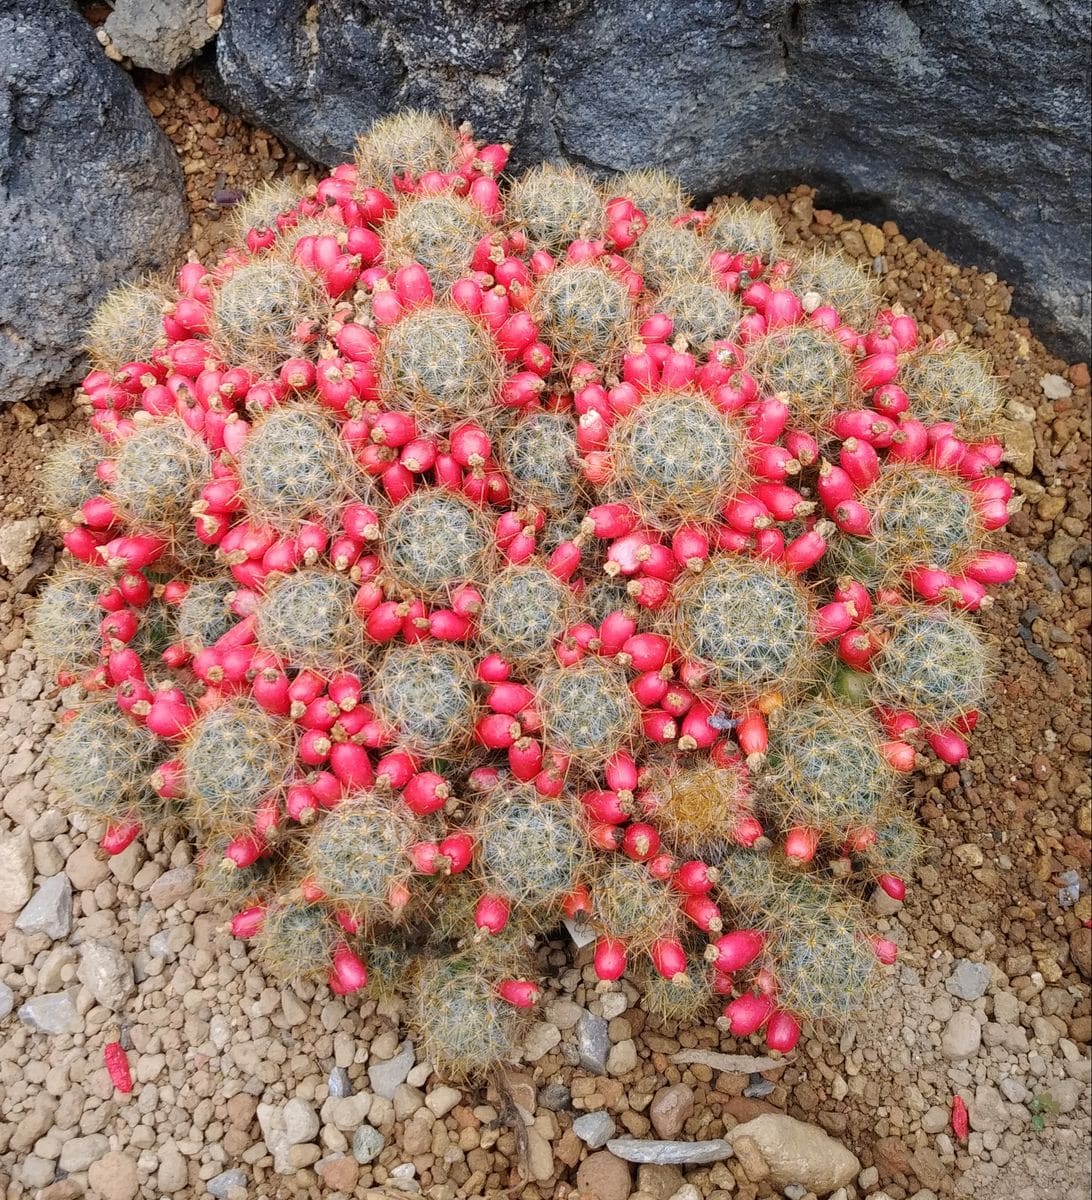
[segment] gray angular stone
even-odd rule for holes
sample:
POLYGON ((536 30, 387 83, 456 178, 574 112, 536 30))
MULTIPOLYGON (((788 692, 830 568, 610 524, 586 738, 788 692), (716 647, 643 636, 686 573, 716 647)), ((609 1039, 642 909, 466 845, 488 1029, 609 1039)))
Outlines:
POLYGON ((967 1001, 973 1001, 984 995, 991 981, 991 971, 987 964, 974 963, 962 958, 956 963, 945 985, 947 991, 958 998, 967 1001))
POLYGON ((32 895, 34 872, 33 853, 30 837, 26 830, 21 830, 0 836, 0 912, 9 913, 20 912, 32 895))
POLYGON ((412 1045, 407 1039, 401 1045, 393 1058, 370 1063, 368 1070, 370 1087, 373 1092, 387 1099, 393 1099, 396 1090, 406 1079, 414 1063, 414 1050, 412 1045))
POLYGON ((97 1133, 82 1137, 64 1139, 61 1149, 59 1163, 61 1170, 70 1173, 83 1171, 109 1152, 109 1141, 105 1135, 97 1133))
POLYGON ((0 1020, 2 1020, 10 1014, 14 1005, 14 994, 11 988, 5 983, 0 980, 0 1020))
POLYGON ((385 1139, 382 1133, 370 1125, 362 1125, 355 1132, 352 1141, 352 1153, 358 1163, 365 1165, 375 1160, 384 1148, 385 1144, 385 1139))
POLYGON ((79 946, 81 958, 76 976, 88 989, 97 1002, 114 1011, 120 1011, 127 999, 135 989, 135 984, 132 967, 124 955, 106 942, 88 941, 79 946))
POLYGON ((25 1024, 38 1031, 53 1036, 80 1031, 83 1023, 75 1005, 74 988, 61 992, 31 997, 18 1010, 18 1017, 25 1024))
POLYGON ((207 1192, 218 1200, 225 1200, 232 1188, 245 1188, 247 1184, 247 1176, 245 1172, 239 1169, 231 1169, 215 1176, 206 1183, 207 1192))
POLYGON ((329 165, 351 157, 355 139, 377 116, 407 106, 428 108, 471 121, 478 136, 516 143, 516 166, 546 157, 567 158, 601 172, 654 163, 676 173, 699 198, 736 190, 759 195, 805 180, 820 187, 822 205, 871 220, 894 217, 908 236, 922 236, 956 258, 994 269, 1018 285, 1014 307, 1034 319, 1036 332, 1068 357, 1085 357, 1090 313, 1089 108, 1086 101, 1089 7, 1080 0, 1035 5, 1023 0, 940 0, 908 6, 900 0, 826 2, 693 0, 654 6, 623 0, 542 5, 529 0, 437 3, 425 0, 231 0, 215 50, 210 82, 219 101, 329 165))
POLYGON ((732 1157, 734 1152, 730 1143, 723 1139, 700 1141, 665 1141, 649 1139, 622 1138, 608 1141, 607 1148, 611 1153, 627 1162, 666 1165, 713 1163, 732 1157))
POLYGON ((72 903, 72 887, 67 875, 63 871, 44 881, 16 919, 16 928, 27 934, 43 934, 54 940, 66 937, 71 929, 72 903))
POLYGON ((330 1072, 328 1078, 328 1093, 331 1098, 344 1098, 352 1095, 352 1086, 346 1069, 342 1067, 335 1067, 330 1072))
POLYGON ((95 306, 109 289, 170 264, 187 227, 182 172, 168 140, 155 124, 130 77, 104 55, 88 22, 70 5, 39 0, 7 0, 0 11, 0 130, 0 329, 0 399, 25 402, 47 388, 76 381, 86 365, 81 352, 84 331, 95 306))
POLYGON ((578 1059, 579 1064, 583 1069, 599 1074, 606 1074, 606 1063, 611 1047, 608 1031, 608 1022, 601 1016, 586 1010, 581 1015, 576 1026, 576 1035, 578 1059))
POLYGON ((576 1119, 572 1125, 573 1132, 592 1150, 597 1150, 607 1144, 616 1132, 616 1123, 604 1109, 594 1112, 586 1113, 576 1119))
POLYGON ((207 0, 114 0, 113 10, 104 23, 104 30, 116 50, 136 66, 162 74, 169 74, 188 61, 215 35, 218 22, 208 18, 207 0))

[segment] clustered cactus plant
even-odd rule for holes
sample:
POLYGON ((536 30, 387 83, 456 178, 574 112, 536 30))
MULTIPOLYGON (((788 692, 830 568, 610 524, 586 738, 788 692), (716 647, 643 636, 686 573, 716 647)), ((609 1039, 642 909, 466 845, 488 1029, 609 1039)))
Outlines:
POLYGON ((275 184, 241 207, 241 246, 210 267, 189 261, 176 279, 117 291, 95 317, 83 390, 91 431, 59 448, 42 481, 71 559, 45 588, 34 623, 39 652, 77 706, 64 714, 53 763, 61 784, 115 853, 151 824, 176 822, 196 838, 203 887, 237 910, 231 926, 277 978, 318 977, 340 994, 370 987, 405 987, 430 1059, 471 1075, 512 1052, 537 996, 533 942, 565 918, 593 932, 595 969, 606 986, 629 968, 657 1018, 691 1022, 719 1002, 731 1031, 789 1049, 805 1021, 850 1012, 895 946, 871 933, 862 898, 875 885, 900 898, 920 843, 901 782, 927 750, 956 764, 988 691, 989 651, 971 616, 1017 565, 985 544, 1012 509, 990 425, 999 391, 980 360, 946 341, 922 346, 914 320, 883 305, 877 282, 842 259, 788 254, 770 213, 735 203, 693 212, 677 182, 652 169, 597 182, 579 170, 538 167, 502 189, 506 150, 420 113, 379 121, 347 163, 306 193, 275 184))

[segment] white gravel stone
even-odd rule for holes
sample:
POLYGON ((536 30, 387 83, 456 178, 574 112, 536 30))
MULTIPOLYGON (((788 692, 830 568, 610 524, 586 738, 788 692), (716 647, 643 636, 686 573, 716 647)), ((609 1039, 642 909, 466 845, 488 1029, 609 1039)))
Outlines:
POLYGON ((38 1031, 52 1036, 79 1031, 84 1023, 76 1007, 73 988, 64 991, 51 994, 32 997, 19 1008, 18 1017, 25 1024, 38 1031))
POLYGON ((23 829, 0 837, 0 912, 11 913, 19 912, 31 897, 34 874, 33 851, 29 834, 23 829))
POLYGON ((406 1079, 414 1063, 414 1050, 412 1044, 407 1040, 402 1043, 394 1057, 370 1064, 368 1072, 370 1085, 373 1092, 387 1099, 393 1099, 396 1090, 406 1079))
POLYGON ((971 1057, 978 1052, 982 1039, 982 1028, 972 1011, 966 1009, 962 1009, 953 1014, 944 1029, 941 1041, 941 1050, 945 1057, 951 1061, 960 1061, 971 1057))
POLYGON ((456 1106, 462 1098, 462 1093, 454 1088, 442 1085, 434 1089, 426 1095, 425 1102, 426 1107, 438 1118, 442 1118, 456 1106))
POLYGON ((312 1141, 318 1134, 320 1125, 318 1117, 312 1105, 307 1101, 299 1097, 294 1097, 284 1105, 282 1116, 285 1135, 290 1145, 297 1145, 312 1141))
POLYGON ((606 1111, 600 1110, 595 1112, 583 1114, 574 1121, 572 1127, 573 1132, 592 1150, 601 1149, 616 1133, 616 1123, 606 1111))
POLYGON ((727 1135, 730 1143, 741 1137, 749 1137, 754 1141, 769 1166, 771 1180, 780 1186, 799 1182, 819 1195, 827 1195, 855 1179, 861 1168, 859 1160, 845 1147, 820 1128, 781 1114, 764 1114, 732 1129, 727 1135))
POLYGON ((80 946, 81 959, 77 974, 79 979, 99 1003, 116 1012, 124 1007, 125 1002, 135 989, 135 984, 132 967, 127 958, 113 946, 105 942, 87 941, 80 946))

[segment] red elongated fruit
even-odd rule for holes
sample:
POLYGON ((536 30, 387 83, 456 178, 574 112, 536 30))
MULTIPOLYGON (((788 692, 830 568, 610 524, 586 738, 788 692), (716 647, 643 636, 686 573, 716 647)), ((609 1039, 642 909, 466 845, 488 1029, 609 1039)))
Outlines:
POLYGON ((789 830, 785 838, 784 850, 787 857, 800 863, 809 863, 814 857, 818 848, 820 837, 818 830, 798 826, 789 830))
POLYGON ((596 974, 601 981, 616 981, 622 976, 626 968, 627 956, 625 943, 619 939, 611 937, 601 937, 595 947, 593 963, 596 974))
POLYGON ((402 790, 403 799, 414 814, 418 816, 424 816, 442 809, 450 795, 450 789, 445 779, 435 772, 425 771, 414 774, 406 783, 402 790))
POLYGON ((608 759, 604 766, 604 774, 608 786, 616 791, 632 791, 637 787, 639 774, 635 760, 625 751, 618 751, 608 759))
POLYGON ((767 1021, 764 1035, 766 1044, 770 1049, 785 1053, 790 1052, 798 1043, 801 1033, 800 1025, 794 1015, 788 1011, 779 1009, 774 1011, 767 1021))
POLYGON ((628 825, 624 833, 622 843, 622 849, 627 856, 637 862, 646 862, 658 852, 660 845, 660 835, 653 825, 643 822, 636 822, 628 825))
POLYGON ((440 842, 439 847, 440 854, 446 861, 446 868, 445 873, 456 874, 464 870, 469 866, 473 856, 474 845, 472 837, 464 832, 450 835, 440 842))
POLYGON ((707 895, 687 894, 681 905, 682 912, 701 931, 707 933, 718 933, 723 926, 722 914, 714 901, 707 895))
POLYGON ((680 976, 686 979, 687 961, 685 951, 681 943, 674 938, 658 938, 649 946, 649 956, 655 970, 663 977, 670 980, 678 980, 680 976))
POLYGON ((951 1126, 953 1133, 958 1141, 967 1142, 969 1135, 969 1114, 965 1103, 961 1097, 957 1095, 953 1097, 951 1108, 951 1126))
POLYGON ((888 763, 893 769, 905 773, 912 771, 916 764, 916 752, 910 744, 902 740, 892 739, 881 744, 881 752, 888 763))
POLYGON ((499 895, 482 895, 475 907, 475 926, 486 935, 494 935, 502 932, 508 923, 510 915, 510 906, 508 901, 499 895))
POLYGON ((251 832, 239 834, 229 842, 224 852, 225 863, 240 869, 251 866, 268 851, 268 845, 264 837, 256 832, 251 832))
POLYGON ((680 865, 675 871, 672 877, 673 884, 679 891, 693 895, 705 895, 712 889, 719 877, 719 873, 716 869, 699 860, 688 860, 680 865))
POLYGON ((540 773, 544 759, 544 751, 541 743, 532 738, 524 736, 520 738, 508 748, 508 762, 513 775, 522 782, 530 782, 540 773))
POLYGON ((815 610, 811 622, 813 634, 819 642, 826 642, 838 638, 853 626, 856 620, 856 610, 851 601, 833 601, 815 610))
POLYGON ((735 732, 737 742, 742 752, 749 757, 753 755, 765 755, 768 745, 768 733, 765 719, 761 712, 756 711, 743 714, 737 723, 735 732))
POLYGON ((752 930, 735 930, 721 935, 706 948, 705 957, 717 970, 730 973, 740 970, 754 962, 763 951, 765 944, 765 937, 762 933, 752 930))
POLYGON ((138 821, 122 821, 109 824, 99 843, 100 849, 107 855, 115 855, 124 851, 136 838, 142 832, 142 824, 138 821))
POLYGON ((965 740, 952 728, 928 731, 925 736, 928 744, 933 751, 942 761, 951 765, 957 765, 969 756, 969 749, 965 740))
POLYGON ((887 895, 899 902, 905 900, 906 890, 906 885, 904 880, 897 876, 885 873, 878 876, 876 882, 887 895))
POLYGON ((894 942, 878 937, 872 937, 871 942, 873 950, 878 961, 884 965, 892 965, 897 960, 898 948, 894 942))
POLYGON ((257 935, 263 926, 266 912, 264 905, 256 905, 234 915, 231 919, 229 926, 232 937, 242 940, 247 940, 257 935))
POLYGON ((816 564, 826 551, 827 544, 820 524, 795 538, 785 546, 782 560, 785 566, 796 573, 802 574, 816 564))
POLYGON ((526 980, 504 980, 497 985, 497 994, 508 1003, 517 1008, 526 1009, 532 1008, 541 996, 541 990, 537 984, 526 980))
POLYGON ((367 751, 364 747, 351 742, 339 742, 331 745, 328 754, 330 768, 335 777, 348 789, 363 789, 371 787, 375 780, 374 773, 367 751))
POLYGON ((965 574, 974 580, 984 585, 1001 584, 1013 581, 1019 570, 1019 563, 1012 555, 998 551, 979 551, 965 567, 965 574))
POLYGON ((367 969, 364 963, 345 942, 339 942, 335 947, 332 955, 331 976, 332 990, 336 990, 339 994, 348 994, 366 987, 368 979, 367 969))
POLYGON ((769 996, 752 993, 747 993, 727 1003, 723 1014, 728 1021, 731 1033, 738 1037, 747 1037, 758 1031, 768 1019, 773 1009, 773 1004, 769 996))
POLYGON ((115 1041, 105 1044, 103 1053, 104 1061, 107 1072, 114 1087, 119 1092, 125 1094, 131 1093, 133 1089, 133 1082, 127 1057, 124 1049, 120 1042, 115 1041))

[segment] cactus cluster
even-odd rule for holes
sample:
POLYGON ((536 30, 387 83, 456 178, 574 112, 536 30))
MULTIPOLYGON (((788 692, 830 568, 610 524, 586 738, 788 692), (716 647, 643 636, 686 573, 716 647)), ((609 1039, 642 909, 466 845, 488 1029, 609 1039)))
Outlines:
POLYGON ((577 168, 540 167, 502 186, 507 152, 433 116, 405 112, 375 124, 355 157, 308 191, 276 183, 240 207, 239 248, 108 298, 88 335, 93 367, 79 392, 91 429, 59 447, 41 482, 69 559, 43 589, 33 626, 41 659, 70 693, 52 757, 58 781, 114 853, 154 824, 176 823, 195 837, 202 888, 235 911, 231 926, 276 979, 312 978, 343 994, 402 988, 426 1058, 457 1075, 476 1075, 514 1052, 540 989, 535 944, 565 921, 590 931, 603 987, 630 970, 654 1019, 684 1025, 721 1006, 730 1031, 788 1050, 806 1021, 850 1012, 896 948, 870 931, 864 899, 874 886, 900 897, 921 846, 902 780, 928 752, 957 763, 989 690, 989 652, 972 616, 1017 566, 986 543, 1008 517, 1012 496, 987 429, 999 392, 981 361, 946 342, 921 346, 915 321, 880 304, 875 282, 841 260, 791 255, 769 211, 729 202, 695 213, 677 181, 651 168, 599 182, 577 168))

